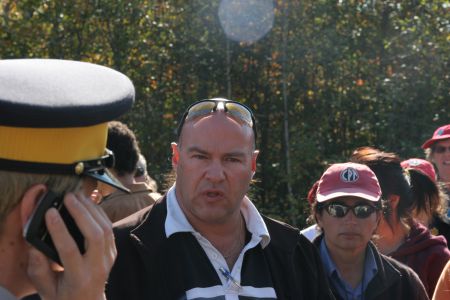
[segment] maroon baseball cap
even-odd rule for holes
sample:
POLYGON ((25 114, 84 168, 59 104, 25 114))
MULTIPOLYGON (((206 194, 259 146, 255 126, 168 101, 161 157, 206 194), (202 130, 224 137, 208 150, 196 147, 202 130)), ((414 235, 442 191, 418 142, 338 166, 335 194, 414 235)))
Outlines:
POLYGON ((442 126, 435 130, 435 131, 431 139, 427 140, 421 147, 422 149, 426 149, 431 147, 436 141, 447 139, 450 139, 450 124, 449 124, 442 126))
POLYGON ((348 162, 349 163, 340 163, 331 165, 324 173, 319 181, 317 192, 317 202, 323 202, 334 198, 346 196, 352 196, 361 198, 375 202, 379 200, 382 194, 380 186, 375 174, 368 166, 360 164, 348 162))
POLYGON ((426 160, 418 158, 412 158, 401 162, 401 166, 405 169, 414 169, 428 176, 432 181, 436 181, 437 178, 436 173, 432 164, 426 160))

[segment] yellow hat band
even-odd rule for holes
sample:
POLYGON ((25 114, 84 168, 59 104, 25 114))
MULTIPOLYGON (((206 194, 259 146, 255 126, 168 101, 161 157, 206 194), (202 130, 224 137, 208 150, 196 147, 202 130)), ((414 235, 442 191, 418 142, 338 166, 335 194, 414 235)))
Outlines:
POLYGON ((105 152, 107 133, 107 123, 102 123, 97 125, 84 127, 56 128, 28 128, 0 126, 0 159, 19 161, 34 163, 69 164, 79 161, 95 159, 101 157, 105 152))

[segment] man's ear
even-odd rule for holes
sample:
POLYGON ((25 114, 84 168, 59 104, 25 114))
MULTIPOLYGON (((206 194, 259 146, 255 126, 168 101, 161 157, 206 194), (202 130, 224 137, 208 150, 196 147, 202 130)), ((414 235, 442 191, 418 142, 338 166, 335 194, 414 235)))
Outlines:
POLYGON ((172 165, 173 169, 177 169, 176 168, 178 164, 179 158, 179 151, 178 144, 174 142, 171 143, 172 153, 172 165))
POLYGON ((259 150, 255 150, 252 155, 252 167, 251 165, 252 169, 253 175, 255 174, 257 165, 257 158, 259 154, 259 150))
POLYGON ((36 184, 38 185, 31 186, 24 194, 20 203, 20 212, 22 229, 26 223, 29 219, 34 210, 42 196, 46 193, 47 187, 43 184, 36 184))

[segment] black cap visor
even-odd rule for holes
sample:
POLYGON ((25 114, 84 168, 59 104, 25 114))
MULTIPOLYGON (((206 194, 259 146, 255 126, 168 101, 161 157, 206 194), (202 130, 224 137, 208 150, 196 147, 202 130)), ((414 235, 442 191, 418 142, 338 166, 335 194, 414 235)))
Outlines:
POLYGON ((83 173, 82 175, 90 177, 97 180, 114 187, 125 192, 130 193, 130 190, 121 184, 122 183, 113 176, 108 170, 109 169, 102 169, 98 170, 92 170, 84 172, 83 173))

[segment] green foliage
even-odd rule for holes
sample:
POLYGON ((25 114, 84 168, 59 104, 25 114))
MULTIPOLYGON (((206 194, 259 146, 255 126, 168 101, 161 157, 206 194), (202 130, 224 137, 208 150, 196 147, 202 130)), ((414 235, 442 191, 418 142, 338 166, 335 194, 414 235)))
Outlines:
POLYGON ((227 40, 218 20, 219 1, 201 1, 76 0, 66 1, 44 0, 1 0, 0 5, 0 58, 45 57, 81 60, 110 66, 128 75, 135 84, 137 97, 134 109, 122 119, 133 128, 139 138, 141 147, 149 162, 151 174, 161 183, 170 168, 170 141, 175 140, 174 131, 185 107, 196 99, 229 95, 244 102, 254 109, 258 120, 260 154, 256 182, 252 189, 253 199, 264 213, 303 226, 307 215, 306 192, 328 164, 346 160, 353 149, 359 146, 372 145, 398 153, 404 157, 423 156, 419 146, 438 126, 450 122, 449 105, 450 9, 447 1, 358 1, 354 0, 330 1, 275 1, 275 22, 273 28, 264 38, 250 45, 227 40), (283 83, 285 83, 288 103, 289 139, 292 174, 287 176, 284 133, 283 83), (288 182, 292 187, 292 196, 287 191, 288 182))

